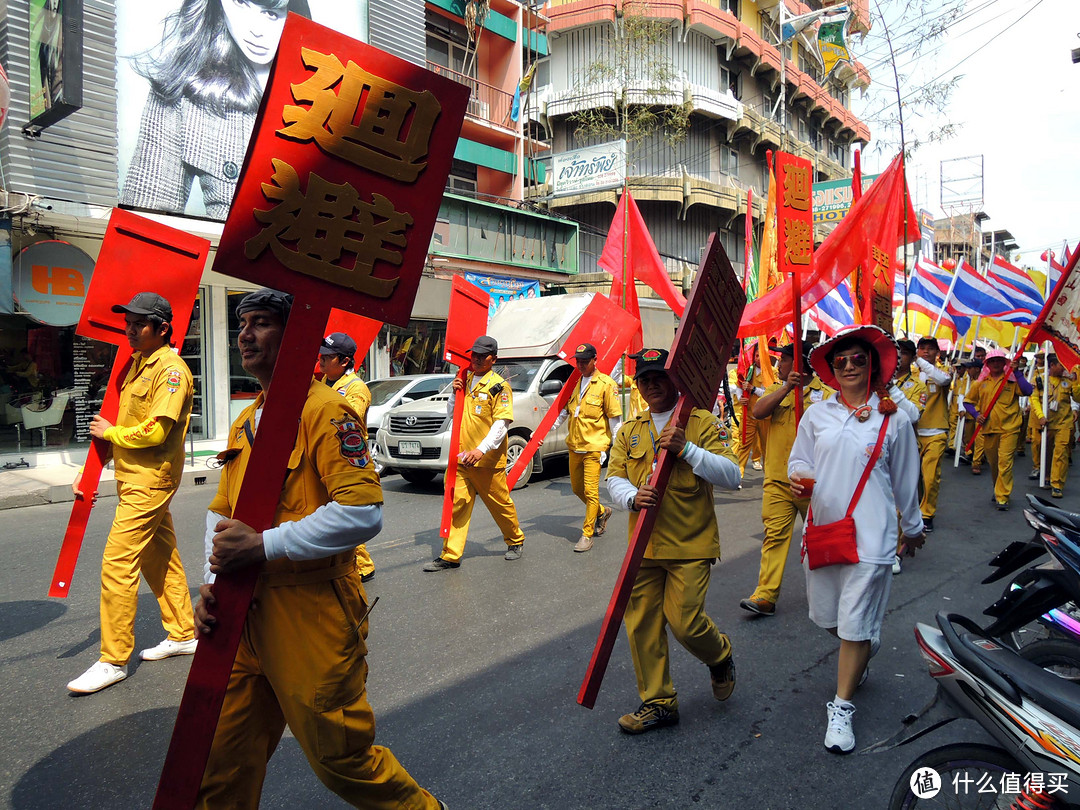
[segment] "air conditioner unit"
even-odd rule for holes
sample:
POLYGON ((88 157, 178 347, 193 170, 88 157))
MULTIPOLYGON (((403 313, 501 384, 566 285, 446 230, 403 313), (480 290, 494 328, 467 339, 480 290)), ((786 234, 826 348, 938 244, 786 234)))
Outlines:
POLYGON ((485 120, 489 120, 489 104, 473 96, 469 100, 467 110, 468 114, 485 120))

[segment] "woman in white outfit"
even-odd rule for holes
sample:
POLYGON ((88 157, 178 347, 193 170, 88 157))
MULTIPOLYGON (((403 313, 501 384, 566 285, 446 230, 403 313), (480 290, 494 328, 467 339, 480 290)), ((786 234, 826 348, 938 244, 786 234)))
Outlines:
POLYGON ((918 497, 920 458, 911 419, 890 399, 886 385, 893 375, 898 360, 895 340, 877 326, 848 327, 813 351, 809 361, 824 383, 838 391, 838 395, 808 410, 801 420, 789 459, 788 469, 793 493, 799 498, 810 494, 813 523, 819 526, 843 519, 878 441, 883 421, 888 418, 879 457, 853 512, 858 562, 811 569, 804 559, 810 619, 840 639, 836 696, 827 705, 828 725, 824 746, 833 753, 850 753, 856 746, 851 722, 855 709, 852 699, 878 643, 889 593, 899 520, 908 548, 915 549, 923 544, 923 526, 918 497))

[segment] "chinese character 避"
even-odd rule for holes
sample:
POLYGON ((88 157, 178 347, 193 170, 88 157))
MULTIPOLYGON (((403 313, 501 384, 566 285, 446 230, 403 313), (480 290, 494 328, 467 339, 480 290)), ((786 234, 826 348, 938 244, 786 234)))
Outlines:
POLYGON ((812 235, 812 225, 808 222, 783 216, 784 238, 784 244, 786 259, 790 264, 806 266, 810 264, 813 250, 812 235))
POLYGON ((345 67, 336 56, 302 48, 301 57, 305 66, 316 72, 302 83, 292 85, 292 97, 298 104, 309 103, 310 107, 288 105, 283 108, 284 127, 276 131, 282 136, 304 143, 313 141, 325 152, 400 182, 413 183, 427 165, 426 159, 432 130, 442 108, 432 91, 416 92, 372 74, 350 61, 345 67), (359 110, 359 123, 353 123, 359 110))
POLYGON ((290 270, 312 276, 380 298, 389 298, 399 279, 373 277, 374 262, 381 260, 393 265, 401 265, 402 252, 385 246, 406 247, 405 229, 414 222, 410 214, 396 211, 391 201, 376 192, 369 203, 361 200, 352 185, 330 183, 314 173, 309 174, 306 196, 302 191, 296 170, 284 160, 272 159, 274 170, 271 183, 262 183, 264 196, 278 203, 268 210, 254 209, 254 218, 267 227, 245 242, 245 256, 254 260, 269 246, 275 257, 290 270), (338 264, 344 253, 355 256, 351 266, 338 264))

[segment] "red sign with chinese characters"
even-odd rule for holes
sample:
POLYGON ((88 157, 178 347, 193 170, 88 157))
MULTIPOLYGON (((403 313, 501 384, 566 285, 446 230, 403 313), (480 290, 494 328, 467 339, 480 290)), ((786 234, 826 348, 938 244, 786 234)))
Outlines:
POLYGON ((812 193, 812 165, 808 160, 779 151, 776 155, 776 178, 778 193, 778 220, 777 227, 778 239, 777 258, 778 268, 786 279, 787 274, 804 274, 810 270, 813 250, 812 193))
POLYGON ((407 326, 469 95, 468 87, 298 16, 289 15, 215 262, 215 270, 307 299, 325 297, 333 306, 400 326, 407 326))

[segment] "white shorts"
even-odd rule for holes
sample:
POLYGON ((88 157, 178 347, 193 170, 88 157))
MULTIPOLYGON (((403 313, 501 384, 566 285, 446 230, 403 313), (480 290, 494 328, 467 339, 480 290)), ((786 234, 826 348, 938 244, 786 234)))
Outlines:
POLYGON ((804 559, 810 620, 824 629, 836 629, 840 639, 852 641, 864 641, 879 637, 892 582, 892 564, 859 563, 852 565, 834 565, 810 571, 804 559))

